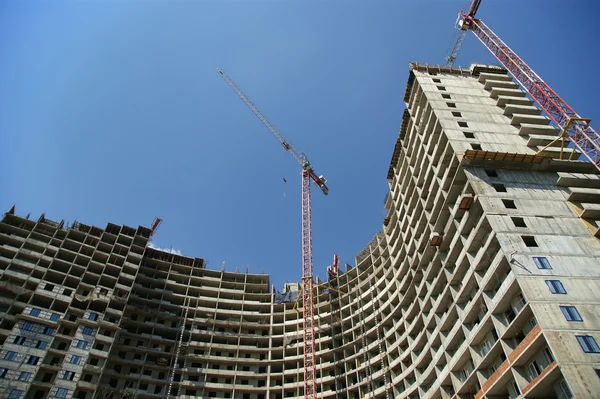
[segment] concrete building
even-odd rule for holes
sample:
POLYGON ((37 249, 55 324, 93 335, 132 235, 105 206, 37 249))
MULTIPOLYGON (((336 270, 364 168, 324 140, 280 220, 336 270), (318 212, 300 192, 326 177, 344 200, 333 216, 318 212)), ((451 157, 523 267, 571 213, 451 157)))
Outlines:
MULTIPOLYGON (((600 180, 596 168, 587 162, 560 160, 560 143, 541 154, 536 154, 559 133, 500 67, 474 65, 468 70, 411 64, 405 98, 406 108, 388 174, 390 190, 383 228, 356 258, 356 265, 330 278, 316 296, 318 390, 320 398, 591 398, 600 396, 600 316, 600 265, 599 258, 600 180)), ((68 227, 41 217, 36 221, 17 216, 12 208, 0 221, 0 396, 8 398, 207 398, 274 399, 303 396, 302 315, 295 309, 298 287, 288 284, 283 292, 276 292, 267 275, 206 269, 204 260, 166 253, 148 247, 150 229, 108 224, 104 230, 79 223, 68 227)))

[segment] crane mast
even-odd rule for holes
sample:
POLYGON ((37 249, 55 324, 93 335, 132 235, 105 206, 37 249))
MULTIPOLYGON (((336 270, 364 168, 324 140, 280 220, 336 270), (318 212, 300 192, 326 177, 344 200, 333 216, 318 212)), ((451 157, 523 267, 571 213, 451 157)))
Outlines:
MULTIPOLYGON (((589 125, 590 119, 582 118, 530 67, 481 20, 475 18, 475 14, 482 0, 474 0, 467 12, 459 11, 458 26, 464 34, 470 29, 484 45, 512 75, 546 113, 554 123, 563 130, 562 135, 568 137, 574 144, 596 167, 600 170, 600 135, 589 125)), ((457 42, 450 55, 446 59, 451 67, 461 46, 457 42)))
POLYGON ((316 373, 315 345, 313 276, 312 249, 312 225, 311 202, 311 180, 319 187, 324 194, 328 195, 328 189, 325 178, 316 174, 313 169, 305 154, 294 149, 291 145, 222 69, 217 67, 217 71, 225 81, 276 138, 287 152, 289 152, 302 167, 302 284, 303 318, 304 362, 304 399, 313 399, 317 396, 316 373))

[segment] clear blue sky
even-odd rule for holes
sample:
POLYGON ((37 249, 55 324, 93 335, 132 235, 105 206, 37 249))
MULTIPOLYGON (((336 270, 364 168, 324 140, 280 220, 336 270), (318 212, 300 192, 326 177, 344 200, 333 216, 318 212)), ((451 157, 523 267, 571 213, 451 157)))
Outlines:
MULTIPOLYGON (((316 274, 322 276, 334 253, 339 253, 342 262, 354 263, 354 257, 380 228, 384 215, 383 202, 387 189, 386 175, 401 120, 409 62, 443 63, 452 38, 456 13, 467 1, 135 1, 110 1, 40 2, 4 1, 0 6, 0 210, 5 211, 14 203, 19 214, 80 221, 102 227, 108 223, 149 226, 156 215, 165 219, 155 238, 155 246, 179 249, 184 255, 205 258, 213 269, 225 261, 227 270, 250 268, 251 273, 268 272, 276 285, 300 279, 300 168, 214 71, 221 66, 287 138, 308 154, 317 172, 329 178, 330 196, 313 191, 314 259, 316 274)), ((484 0, 478 14, 583 116, 592 118, 600 130, 597 94, 600 86, 595 69, 600 61, 597 1, 560 1, 484 0)), ((456 65, 468 66, 473 62, 495 62, 487 51, 470 33, 456 65)))

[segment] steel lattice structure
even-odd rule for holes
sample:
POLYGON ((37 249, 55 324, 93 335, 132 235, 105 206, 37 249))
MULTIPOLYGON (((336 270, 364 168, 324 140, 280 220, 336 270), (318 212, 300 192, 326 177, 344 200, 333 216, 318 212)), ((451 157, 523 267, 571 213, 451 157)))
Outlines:
POLYGON ((567 137, 574 143, 575 147, 585 155, 600 170, 600 136, 589 124, 590 120, 581 117, 530 67, 480 19, 476 19, 475 15, 482 0, 473 0, 468 11, 460 11, 458 16, 457 27, 460 31, 457 40, 450 53, 446 58, 448 66, 452 67, 464 41, 467 30, 471 30, 486 47, 513 76, 546 113, 554 123, 563 130, 562 137, 567 137))
POLYGON ((217 68, 217 72, 267 128, 280 143, 296 160, 302 167, 302 284, 303 318, 304 360, 304 399, 313 399, 317 397, 316 371, 315 346, 313 274, 312 251, 312 226, 311 203, 311 179, 327 196, 328 192, 325 178, 316 174, 304 153, 295 150, 288 142, 233 81, 222 69, 217 68))
POLYGON ((460 15, 464 20, 464 22, 470 29, 531 96, 547 114, 553 122, 562 129, 567 128, 568 137, 572 140, 575 146, 600 169, 600 135, 584 120, 545 82, 508 46, 482 21, 466 14, 462 11, 460 15))

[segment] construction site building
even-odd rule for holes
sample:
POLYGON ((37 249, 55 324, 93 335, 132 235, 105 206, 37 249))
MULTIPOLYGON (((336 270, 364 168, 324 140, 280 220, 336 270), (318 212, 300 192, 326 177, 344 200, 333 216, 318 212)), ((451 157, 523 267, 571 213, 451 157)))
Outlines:
MULTIPOLYGON (((331 275, 315 296, 317 383, 319 398, 597 398, 600 391, 600 264, 599 260, 600 178, 593 164, 576 160, 579 154, 559 142, 538 154, 559 132, 501 67, 478 65, 465 69, 411 64, 405 97, 406 108, 388 174, 389 191, 383 228, 356 258, 356 265, 331 275)), ((270 286, 268 275, 208 269, 204 260, 167 253, 149 247, 150 229, 109 224, 104 230, 78 223, 68 227, 41 217, 36 221, 16 215, 13 207, 0 223, 0 394, 8 398, 211 398, 274 399, 303 397, 302 303, 296 303, 299 288, 290 283, 282 293, 270 286)))

